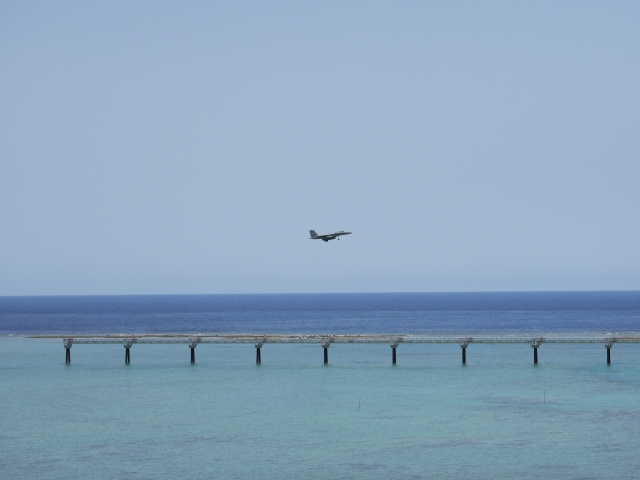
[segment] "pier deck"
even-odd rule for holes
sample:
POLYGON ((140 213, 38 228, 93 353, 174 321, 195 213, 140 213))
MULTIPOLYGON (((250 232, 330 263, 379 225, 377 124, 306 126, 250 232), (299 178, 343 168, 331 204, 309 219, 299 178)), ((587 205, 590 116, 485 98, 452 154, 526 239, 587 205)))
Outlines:
POLYGON ((225 334, 221 335, 197 334, 179 334, 175 335, 153 334, 141 334, 137 335, 47 335, 31 336, 31 338, 55 338, 71 340, 73 344, 112 344, 125 343, 148 344, 187 344, 195 342, 204 344, 263 343, 320 343, 418 343, 432 344, 447 343, 469 343, 491 344, 500 343, 509 344, 538 342, 543 343, 560 343, 564 344, 581 343, 640 343, 640 334, 626 335, 545 335, 541 336, 527 335, 488 335, 466 336, 462 335, 372 334, 345 334, 341 335, 307 334, 291 334, 287 335, 273 334, 225 334))

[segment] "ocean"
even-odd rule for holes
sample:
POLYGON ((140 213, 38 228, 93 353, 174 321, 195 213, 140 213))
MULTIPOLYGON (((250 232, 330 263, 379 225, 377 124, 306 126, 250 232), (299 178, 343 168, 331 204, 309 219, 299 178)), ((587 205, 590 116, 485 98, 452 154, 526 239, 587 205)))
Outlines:
POLYGON ((29 339, 29 335, 136 333, 427 333, 459 334, 518 333, 537 335, 556 333, 640 333, 640 292, 557 292, 549 293, 501 293, 133 296, 77 297, 0 297, 0 478, 161 478, 285 479, 490 478, 640 478, 640 344, 614 344, 611 365, 607 365, 604 345, 543 344, 539 350, 540 364, 533 366, 530 345, 470 345, 464 367, 458 345, 399 345, 397 365, 392 365, 389 345, 331 345, 329 365, 323 365, 320 345, 266 345, 262 349, 262 364, 256 365, 253 345, 199 345, 195 364, 190 364, 186 345, 133 345, 130 365, 124 365, 123 345, 73 345, 71 365, 65 365, 61 339, 29 339))

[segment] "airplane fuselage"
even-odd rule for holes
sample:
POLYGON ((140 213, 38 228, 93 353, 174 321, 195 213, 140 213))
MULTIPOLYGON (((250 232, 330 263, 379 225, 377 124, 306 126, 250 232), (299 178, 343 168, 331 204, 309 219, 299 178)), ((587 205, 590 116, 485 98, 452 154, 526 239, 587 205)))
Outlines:
POLYGON ((330 233, 329 234, 319 235, 313 230, 310 230, 310 239, 314 239, 315 240, 319 239, 325 242, 338 238, 343 235, 348 235, 352 233, 353 232, 348 232, 342 231, 330 233))

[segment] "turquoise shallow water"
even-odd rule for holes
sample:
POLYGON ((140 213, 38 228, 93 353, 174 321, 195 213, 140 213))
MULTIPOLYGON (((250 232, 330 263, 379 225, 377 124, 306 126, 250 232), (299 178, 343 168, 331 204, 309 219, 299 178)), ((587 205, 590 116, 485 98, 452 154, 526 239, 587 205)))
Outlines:
POLYGON ((397 366, 392 366, 389 345, 331 345, 328 366, 322 365, 322 348, 317 345, 264 345, 261 365, 256 366, 253 345, 200 345, 196 350, 196 365, 189 364, 189 349, 184 345, 136 345, 131 350, 131 365, 125 366, 122 345, 74 345, 71 365, 65 365, 62 341, 0 337, 0 477, 5 478, 279 478, 364 478, 640 478, 640 345, 613 345, 611 366, 607 366, 604 345, 542 345, 539 366, 533 366, 530 345, 470 345, 466 367, 461 365, 458 345, 400 345, 397 366))

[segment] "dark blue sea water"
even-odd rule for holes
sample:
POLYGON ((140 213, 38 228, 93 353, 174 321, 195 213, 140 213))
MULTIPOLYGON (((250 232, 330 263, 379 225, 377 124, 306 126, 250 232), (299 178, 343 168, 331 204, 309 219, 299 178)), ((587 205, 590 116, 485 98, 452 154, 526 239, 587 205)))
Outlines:
POLYGON ((80 296, 44 297, 0 297, 0 334, 182 333, 444 333, 551 332, 627 332, 640 330, 640 291, 618 292, 555 292, 324 294, 233 295, 80 296))

